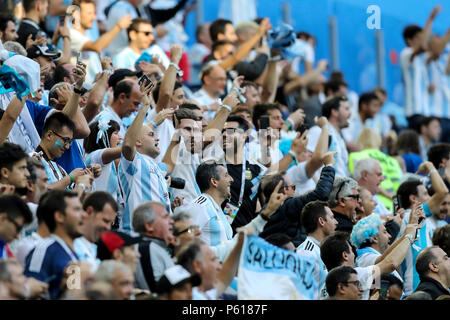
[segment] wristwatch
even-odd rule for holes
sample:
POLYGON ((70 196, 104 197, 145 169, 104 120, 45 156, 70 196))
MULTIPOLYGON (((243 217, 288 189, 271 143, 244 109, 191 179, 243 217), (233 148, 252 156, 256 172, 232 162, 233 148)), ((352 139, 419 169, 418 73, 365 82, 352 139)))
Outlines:
POLYGON ((413 244, 414 243, 414 239, 412 235, 410 234, 406 234, 405 237, 406 238, 410 241, 410 244, 413 244))
POLYGON ((87 187, 82 183, 79 183, 78 186, 80 186, 83 190, 83 192, 86 192, 87 191, 87 187))
POLYGON ((263 220, 268 221, 270 220, 270 217, 267 216, 261 212, 259 215, 260 215, 260 216, 263 220))

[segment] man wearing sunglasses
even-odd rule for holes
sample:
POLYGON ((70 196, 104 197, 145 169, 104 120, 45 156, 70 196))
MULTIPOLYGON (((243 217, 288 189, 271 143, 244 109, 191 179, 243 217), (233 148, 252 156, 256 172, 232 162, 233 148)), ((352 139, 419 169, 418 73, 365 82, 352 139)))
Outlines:
POLYGON ((351 267, 347 266, 340 266, 330 271, 326 279, 326 286, 329 293, 329 300, 361 300, 363 291, 360 281, 358 279, 358 275, 356 271, 351 267))
POLYGON ((139 59, 144 50, 148 49, 152 43, 154 39, 153 28, 149 20, 142 18, 134 18, 131 23, 127 30, 128 40, 128 46, 125 47, 116 54, 113 59, 113 64, 118 68, 135 69, 135 61, 139 59))
POLYGON ((329 199, 329 205, 333 212, 335 218, 338 222, 336 229, 336 231, 342 231, 350 233, 352 232, 353 227, 356 216, 356 212, 357 208, 361 207, 361 203, 358 184, 353 178, 336 177, 329 199))

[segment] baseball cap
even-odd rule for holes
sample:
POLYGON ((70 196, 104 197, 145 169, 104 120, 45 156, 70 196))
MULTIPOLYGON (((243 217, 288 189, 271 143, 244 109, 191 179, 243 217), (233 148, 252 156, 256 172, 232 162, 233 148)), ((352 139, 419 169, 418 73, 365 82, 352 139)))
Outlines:
POLYGON ((141 237, 133 237, 125 233, 118 231, 113 231, 109 232, 104 232, 100 237, 97 243, 97 258, 103 260, 112 259, 112 255, 115 250, 125 246, 133 245, 141 241, 141 237))
POLYGON ((52 51, 48 46, 44 45, 32 45, 31 47, 27 49, 27 57, 31 59, 36 58, 40 56, 50 57, 55 59, 60 57, 61 53, 60 52, 52 51))
POLYGON ((138 75, 142 73, 138 71, 132 71, 129 69, 116 69, 113 74, 109 77, 108 84, 109 87, 114 87, 115 85, 126 77, 135 76, 140 76, 138 75))
POLYGON ((201 277, 197 274, 192 275, 185 269, 180 265, 176 265, 172 267, 165 270, 163 275, 157 283, 156 286, 156 293, 161 294, 170 292, 174 288, 180 287, 189 281, 193 287, 201 284, 201 277))

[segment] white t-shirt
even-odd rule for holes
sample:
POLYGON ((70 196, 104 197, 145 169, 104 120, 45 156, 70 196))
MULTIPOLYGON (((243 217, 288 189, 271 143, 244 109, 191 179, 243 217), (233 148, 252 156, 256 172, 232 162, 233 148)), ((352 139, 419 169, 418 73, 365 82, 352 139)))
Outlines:
POLYGON ((123 69, 121 68, 128 69, 135 71, 135 63, 137 59, 142 55, 138 53, 137 53, 128 46, 124 48, 113 57, 113 64, 116 68, 123 69))
POLYGON ((362 300, 368 300, 370 297, 370 290, 374 281, 372 273, 374 268, 373 264, 372 266, 362 267, 357 267, 353 268, 357 271, 358 276, 358 280, 359 280, 361 284, 363 289, 362 300))
MULTIPOLYGON (((193 96, 193 99, 201 105, 203 106, 204 105, 208 106, 216 102, 218 102, 218 98, 214 98, 209 95, 202 87, 201 89, 195 92, 193 96)), ((215 115, 215 111, 206 111, 204 114, 208 120, 213 119, 215 115)))
POLYGON ((102 72, 102 68, 100 59, 98 53, 93 51, 81 51, 86 42, 93 41, 80 32, 72 28, 70 29, 71 47, 72 55, 71 62, 74 66, 76 63, 76 59, 78 52, 82 52, 82 62, 86 64, 87 68, 86 81, 92 83, 94 82, 95 76, 98 73, 102 72))

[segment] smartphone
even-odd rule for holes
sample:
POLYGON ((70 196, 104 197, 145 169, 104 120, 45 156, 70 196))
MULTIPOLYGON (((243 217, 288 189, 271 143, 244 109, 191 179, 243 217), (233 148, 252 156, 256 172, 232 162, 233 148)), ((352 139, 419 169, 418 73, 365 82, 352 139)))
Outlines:
POLYGON ((260 129, 266 129, 270 127, 270 120, 268 115, 264 115, 260 117, 260 129))
POLYGON ((386 300, 387 291, 390 285, 390 282, 386 280, 381 280, 380 293, 381 300, 386 300))
POLYGON ((141 85, 145 80, 145 82, 144 86, 147 87, 151 82, 152 84, 152 80, 146 75, 144 74, 140 77, 139 81, 139 85, 141 85))
POLYGON ((65 15, 61 15, 63 16, 59 16, 60 27, 61 26, 63 26, 65 21, 65 15))
POLYGON ((393 210, 394 216, 396 211, 397 210, 399 209, 402 208, 401 199, 399 195, 396 195, 392 198, 393 202, 393 210))
POLYGON ((424 217, 420 217, 418 221, 418 225, 419 225, 418 229, 416 229, 415 239, 417 239, 419 234, 420 229, 422 228, 425 223, 425 219, 424 217))
POLYGON ((77 56, 77 60, 76 63, 78 64, 82 62, 81 55, 81 51, 80 51, 77 56))
POLYGON ((303 124, 297 128, 297 131, 302 135, 306 130, 307 129, 305 125, 303 124))

